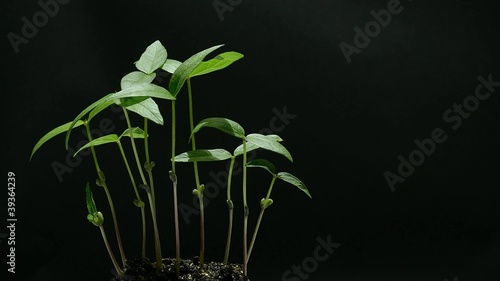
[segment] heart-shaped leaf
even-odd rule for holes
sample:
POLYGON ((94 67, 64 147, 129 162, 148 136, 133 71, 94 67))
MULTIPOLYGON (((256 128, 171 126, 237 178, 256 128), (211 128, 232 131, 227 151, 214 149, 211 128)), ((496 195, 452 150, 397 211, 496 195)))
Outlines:
POLYGON ((291 155, 287 149, 277 141, 265 136, 266 135, 258 134, 250 134, 246 136, 246 138, 247 142, 257 146, 264 149, 280 154, 284 156, 292 162, 293 162, 293 159, 291 155))
POLYGON ((167 52, 164 46, 157 40, 147 47, 145 51, 141 56, 139 60, 136 64, 137 69, 147 74, 152 74, 154 71, 163 66, 163 65, 167 59, 167 52))
POLYGON ((305 184, 299 179, 293 175, 289 173, 285 172, 281 172, 277 174, 277 178, 278 178, 295 186, 305 193, 308 197, 312 198, 305 184))
POLYGON ((175 156, 174 160, 177 162, 199 162, 220 161, 229 159, 233 156, 229 152, 223 149, 213 149, 203 150, 199 149, 201 150, 196 150, 185 152, 175 156))
MULTIPOLYGON (((49 140, 56 136, 60 134, 68 131, 73 122, 72 121, 57 127, 45 134, 35 145, 30 156, 30 160, 31 160, 36 151, 45 143, 49 140)), ((75 128, 80 126, 85 123, 79 119, 71 128, 75 128)))
POLYGON ((192 77, 203 75, 216 71, 223 69, 230 65, 236 61, 244 57, 242 54, 236 52, 230 51, 232 52, 226 52, 218 55, 214 58, 210 60, 202 62, 198 65, 190 75, 192 77))
POLYGON ((214 117, 206 118, 199 122, 193 130, 193 134, 196 133, 203 128, 209 127, 217 129, 232 136, 240 138, 244 138, 245 134, 243 127, 236 122, 226 118, 214 117))
POLYGON ((180 65, 176 69, 171 78, 169 82, 169 89, 171 94, 176 97, 182 87, 187 79, 188 79, 190 75, 194 70, 203 60, 208 54, 215 50, 219 48, 224 45, 218 45, 213 47, 209 48, 197 53, 189 58, 180 65))

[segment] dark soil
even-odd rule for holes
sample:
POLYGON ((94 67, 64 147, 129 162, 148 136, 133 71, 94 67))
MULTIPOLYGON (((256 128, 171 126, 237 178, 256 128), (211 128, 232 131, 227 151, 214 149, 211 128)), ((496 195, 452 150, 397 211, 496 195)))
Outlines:
POLYGON ((180 273, 179 278, 176 278, 175 269, 175 259, 167 258, 163 260, 163 268, 159 270, 155 268, 154 263, 148 260, 136 259, 127 260, 127 266, 124 271, 124 276, 112 278, 112 281, 169 281, 178 280, 201 281, 213 281, 217 280, 224 281, 251 281, 246 277, 244 276, 241 265, 237 264, 228 264, 226 265, 220 262, 205 262, 203 269, 201 271, 201 267, 196 258, 194 260, 184 259, 180 260, 180 273))

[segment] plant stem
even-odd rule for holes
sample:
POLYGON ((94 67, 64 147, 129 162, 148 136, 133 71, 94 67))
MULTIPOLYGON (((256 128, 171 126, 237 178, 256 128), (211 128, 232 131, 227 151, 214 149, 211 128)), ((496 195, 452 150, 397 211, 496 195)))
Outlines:
POLYGON ((131 143, 136 162, 143 184, 148 187, 146 190, 148 194, 148 198, 150 205, 153 223, 155 242, 156 265, 157 269, 161 269, 163 265, 162 259, 160 239, 159 238, 159 232, 157 222, 156 213, 154 207, 154 201, 151 195, 151 187, 147 183, 139 158, 136 146, 129 115, 127 109, 124 107, 122 107, 129 131, 131 140, 131 143))
POLYGON ((248 263, 247 254, 247 236, 248 222, 249 210, 247 202, 247 196, 246 192, 247 186, 246 187, 247 181, 247 169, 246 165, 247 161, 246 140, 247 139, 243 139, 243 198, 244 212, 243 235, 243 272, 246 277, 247 275, 247 261, 248 263))
POLYGON ((114 266, 116 271, 119 276, 123 276, 123 272, 118 263, 111 249, 110 245, 106 236, 105 231, 102 225, 98 227, 99 228, 104 241, 106 247, 114 266))
POLYGON ((141 198, 136 185, 135 180, 130 167, 122 145, 120 141, 117 142, 120 151, 127 170, 137 199, 136 205, 141 208, 142 230, 143 237, 142 240, 142 258, 145 259, 146 257, 146 240, 147 236, 146 227, 146 221, 145 214, 144 203, 141 198))
MULTIPOLYGON (((198 196, 200 208, 200 263, 202 269, 204 265, 205 241, 204 218, 204 206, 203 189, 200 190, 203 191, 199 193, 198 196)), ((193 101, 191 85, 189 77, 186 82, 187 82, 188 93, 189 113, 189 118, 191 137, 192 150, 196 150, 196 144, 195 135, 193 134, 194 126, 194 118, 193 101)), ((200 189, 201 184, 199 178, 198 166, 196 161, 193 162, 194 173, 196 185, 196 189, 200 189)))
MULTIPOLYGON (((117 241, 121 257, 123 266, 124 268, 126 265, 126 258, 125 256, 122 242, 115 210, 113 201, 106 182, 104 174, 101 170, 99 164, 95 150, 94 146, 90 147, 93 156, 94 164, 98 176, 100 185, 102 186, 105 192, 111 212, 117 241)), ((92 140, 92 136, 90 130, 90 126, 87 120, 84 124, 86 128, 87 136, 90 143, 92 140)))
POLYGON ((170 178, 172 182, 173 186, 174 219, 175 229, 176 251, 176 259, 175 263, 176 271, 176 277, 178 278, 180 274, 180 229, 179 224, 178 205, 177 190, 178 180, 176 174, 175 162, 176 140, 176 103, 173 99, 171 103, 172 126, 171 143, 172 143, 171 148, 171 166, 170 178))
MULTIPOLYGON (((257 222, 256 227, 253 234, 252 239, 248 252, 247 259, 247 263, 250 258, 251 253, 255 242, 260 225, 266 208, 268 207, 261 204, 261 209, 257 222)), ((268 190, 267 196, 266 196, 265 200, 268 200, 270 197, 276 178, 276 176, 273 176, 270 186, 268 190)))
POLYGON ((231 199, 231 181, 233 170, 235 159, 234 155, 231 159, 229 170, 227 186, 227 200, 229 215, 228 232, 226 246, 224 258, 224 264, 228 264, 231 240, 232 236, 233 220, 234 205, 231 199))

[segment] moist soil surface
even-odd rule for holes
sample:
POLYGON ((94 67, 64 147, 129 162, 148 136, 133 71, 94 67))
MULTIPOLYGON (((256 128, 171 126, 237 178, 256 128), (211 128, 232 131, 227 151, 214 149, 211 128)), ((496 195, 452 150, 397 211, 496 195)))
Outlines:
POLYGON ((114 281, 165 281, 178 280, 201 281, 213 281, 217 280, 224 281, 251 281, 243 275, 242 265, 238 264, 228 264, 226 265, 220 262, 205 262, 204 266, 202 270, 197 258, 193 260, 185 259, 181 259, 180 264, 180 271, 179 278, 176 278, 175 267, 175 259, 169 258, 165 258, 163 261, 163 268, 159 271, 150 260, 132 259, 127 261, 127 266, 122 277, 116 277, 111 280, 114 281))

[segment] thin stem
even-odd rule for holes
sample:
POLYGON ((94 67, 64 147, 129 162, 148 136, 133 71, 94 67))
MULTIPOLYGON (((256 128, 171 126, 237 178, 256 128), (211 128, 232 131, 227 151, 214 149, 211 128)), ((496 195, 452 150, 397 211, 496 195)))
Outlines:
POLYGON ((156 265, 157 269, 161 269, 163 265, 162 259, 160 239, 159 238, 159 232, 157 222, 156 213, 154 207, 154 201, 151 195, 151 187, 147 183, 139 158, 136 146, 129 115, 127 109, 123 106, 123 111, 129 131, 131 140, 131 143, 136 162, 143 184, 143 185, 147 187, 148 198, 150 205, 153 223, 155 242, 156 265))
POLYGON ((171 104, 172 126, 171 141, 172 145, 171 146, 171 166, 170 178, 173 184, 174 221, 175 227, 176 252, 176 259, 175 263, 176 271, 176 277, 178 278, 180 274, 180 229, 179 222, 178 207, 177 188, 178 182, 176 174, 175 162, 176 146, 176 104, 175 100, 172 100, 171 104))
POLYGON ((155 195, 154 180, 152 170, 154 165, 153 164, 150 159, 149 146, 149 140, 148 123, 148 119, 144 117, 144 145, 146 161, 146 170, 148 173, 150 185, 151 192, 153 201, 153 207, 155 215, 156 213, 156 200, 155 195))
MULTIPOLYGON (((247 263, 250 258, 251 253, 254 245, 264 213, 267 206, 261 204, 261 209, 257 222, 256 227, 253 234, 251 243, 248 251, 247 258, 247 263)), ((275 181, 277 177, 275 176, 273 176, 267 195, 265 199, 267 201, 270 197, 275 181)))
MULTIPOLYGON (((100 185, 102 186, 105 192, 111 212, 116 236, 119 249, 122 261, 123 266, 126 267, 126 259, 124 251, 122 242, 115 210, 113 201, 110 193, 106 183, 104 173, 101 171, 97 157, 94 146, 90 147, 93 157, 94 163, 99 180, 100 185)), ((85 125, 89 142, 93 141, 92 140, 92 136, 90 130, 90 125, 86 120, 85 125)))
POLYGON ((247 256, 247 263, 248 263, 254 245, 258 230, 259 230, 260 224, 266 208, 261 206, 261 208, 257 222, 256 227, 254 231, 250 245, 247 256))
POLYGON ((246 165, 247 161, 246 140, 247 139, 243 139, 243 198, 244 212, 243 235, 243 272, 246 277, 247 275, 247 261, 248 263, 247 254, 247 236, 248 222, 249 210, 247 202, 247 169, 246 165))
POLYGON ((141 208, 142 230, 143 237, 142 240, 142 258, 145 259, 146 257, 146 240, 147 236, 146 221, 145 214, 144 203, 142 200, 138 191, 136 183, 129 164, 124 150, 122 145, 120 141, 117 142, 117 143, 122 156, 124 162, 135 193, 137 202, 136 203, 137 206, 141 208))
POLYGON ((227 200, 229 215, 228 232, 226 246, 224 258, 224 264, 228 264, 231 240, 232 236, 233 220, 234 205, 231 199, 231 182, 233 170, 235 159, 234 155, 231 159, 229 170, 227 186, 227 200))
POLYGON ((123 272, 118 263, 111 249, 110 245, 106 236, 105 231, 102 225, 98 227, 99 228, 106 247, 110 257, 116 270, 118 275, 121 276, 123 275, 123 272))
POLYGON ((129 131, 130 138, 131 140, 131 144, 135 158, 138 169, 142 180, 143 184, 147 185, 147 182, 141 165, 136 146, 134 136, 133 138, 133 133, 129 115, 128 116, 128 111, 127 109, 123 107, 123 110, 126 121, 129 131))
MULTIPOLYGON (((199 193, 198 196, 200 208, 200 263, 202 269, 204 265, 205 241, 204 216, 204 206, 203 189, 200 190, 203 191, 199 193)), ((191 137, 192 150, 196 150, 196 144, 195 135, 193 134, 194 128, 194 119, 193 100, 191 84, 189 77, 187 80, 188 95, 189 111, 189 118, 191 137)), ((199 178, 199 174, 197 162, 195 161, 193 164, 195 180, 196 184, 196 188, 199 189, 201 185, 199 178)))

